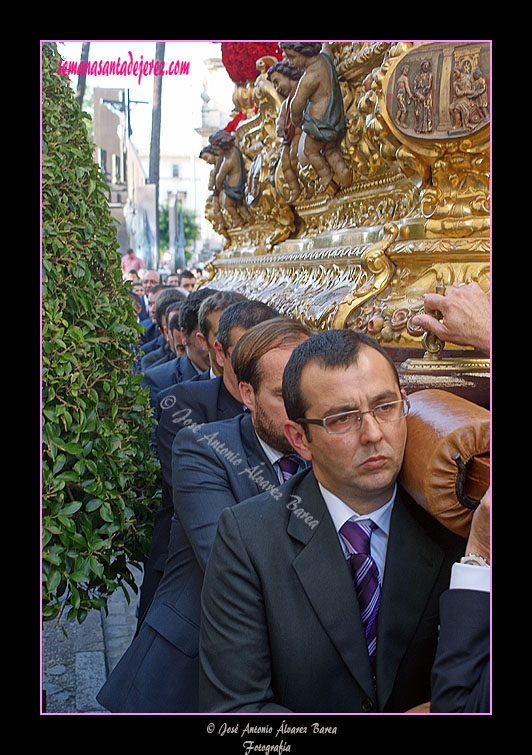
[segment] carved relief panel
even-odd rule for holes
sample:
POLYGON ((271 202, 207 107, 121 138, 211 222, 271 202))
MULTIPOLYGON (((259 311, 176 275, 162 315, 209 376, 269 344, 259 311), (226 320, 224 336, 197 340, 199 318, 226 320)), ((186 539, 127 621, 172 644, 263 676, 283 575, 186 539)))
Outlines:
POLYGON ((489 90, 490 78, 490 52, 488 43, 429 43, 413 49, 406 54, 392 72, 386 86, 386 108, 393 124, 402 134, 420 139, 443 140, 473 134, 489 124, 490 116, 489 90))

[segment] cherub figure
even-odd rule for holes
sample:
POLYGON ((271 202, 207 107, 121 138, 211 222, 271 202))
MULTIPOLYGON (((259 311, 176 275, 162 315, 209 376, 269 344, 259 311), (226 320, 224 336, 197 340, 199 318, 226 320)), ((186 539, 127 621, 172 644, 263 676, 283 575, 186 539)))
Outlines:
POLYGON ((245 192, 246 178, 242 154, 235 144, 234 134, 224 130, 220 130, 209 136, 209 141, 215 152, 216 156, 222 158, 219 166, 216 171, 215 182, 215 194, 222 196, 222 206, 228 213, 235 227, 240 226, 250 218, 250 213, 245 204, 245 192))
POLYGON ((199 158, 213 167, 210 173, 208 185, 209 190, 213 192, 212 197, 212 216, 215 223, 216 230, 220 233, 225 234, 225 225, 220 206, 220 196, 216 193, 215 186, 215 181, 217 169, 221 163, 222 157, 217 157, 213 145, 208 145, 200 151, 199 158))
POLYGON ((334 64, 330 56, 322 52, 322 44, 318 42, 281 42, 280 46, 283 50, 289 62, 303 72, 290 105, 290 117, 296 127, 300 126, 305 134, 304 143, 304 153, 318 176, 320 183, 319 193, 334 189, 333 175, 336 174, 341 187, 345 188, 351 184, 353 179, 352 172, 346 165, 339 149, 339 141, 343 137, 346 126, 342 96, 334 64))
POLYGON ((296 127, 291 120, 290 113, 290 104, 296 91, 297 84, 302 75, 302 71, 284 60, 275 63, 268 69, 267 76, 279 94, 283 99, 276 123, 276 132, 282 139, 281 166, 290 190, 289 203, 294 203, 300 195, 301 188, 298 178, 298 146, 302 132, 300 127, 296 127))

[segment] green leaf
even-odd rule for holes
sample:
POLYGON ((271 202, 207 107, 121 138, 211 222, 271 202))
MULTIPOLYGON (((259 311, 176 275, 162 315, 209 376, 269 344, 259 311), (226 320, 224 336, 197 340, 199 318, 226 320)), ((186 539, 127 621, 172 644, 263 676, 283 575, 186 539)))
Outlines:
POLYGON ((52 473, 54 475, 56 475, 61 471, 64 466, 66 462, 66 456, 63 454, 59 454, 57 457, 53 466, 52 473))
POLYGON ((79 583, 87 582, 88 580, 88 575, 83 571, 75 571, 69 575, 70 580, 79 583))
POLYGON ((103 504, 100 508, 100 515, 103 520, 107 522, 113 522, 114 518, 108 506, 104 505, 103 504))
POLYGON ((73 502, 61 509, 61 513, 66 516, 70 516, 79 510, 82 506, 82 502, 73 502))
POLYGON ((52 592, 57 589, 61 580, 61 572, 57 569, 52 569, 48 575, 47 579, 46 584, 48 591, 52 592))
POLYGON ((90 512, 94 511, 97 509, 102 505, 102 501, 98 498, 94 498, 89 501, 85 506, 85 511, 90 512))
POLYGON ((101 579, 103 577, 104 573, 104 569, 103 567, 94 556, 90 556, 90 565, 91 571, 98 575, 101 579))
POLYGON ((43 553, 43 559, 48 562, 56 566, 61 566, 62 561, 61 557, 57 554, 51 553, 43 553))
POLYGON ((79 607, 80 603, 80 594, 78 590, 72 584, 70 587, 70 601, 73 607, 77 609, 79 607))

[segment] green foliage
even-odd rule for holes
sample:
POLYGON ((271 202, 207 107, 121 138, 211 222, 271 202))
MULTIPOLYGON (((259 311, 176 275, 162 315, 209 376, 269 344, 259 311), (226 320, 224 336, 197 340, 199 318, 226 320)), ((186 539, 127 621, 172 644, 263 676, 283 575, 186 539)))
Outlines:
MULTIPOLYGON (((195 215, 193 211, 185 208, 183 211, 183 226, 187 246, 192 244, 192 242, 200 238, 201 234, 201 229, 195 219, 195 215)), ((168 250, 170 245, 169 234, 169 207, 167 203, 159 207, 159 241, 161 250, 168 250)))
POLYGON ((183 226, 187 245, 200 238, 201 232, 200 226, 196 222, 194 212, 185 208, 183 211, 183 226))
POLYGON ((149 546, 154 514, 158 506, 159 468, 150 446, 151 421, 147 391, 140 387, 141 376, 133 373, 133 356, 130 345, 138 339, 139 330, 130 298, 122 281, 116 230, 108 205, 108 191, 92 154, 82 113, 67 79, 57 73, 60 58, 54 43, 43 44, 42 137, 42 341, 43 429, 42 434, 43 618, 83 622, 89 610, 106 607, 109 596, 120 586, 129 600, 128 585, 137 592, 130 565, 137 565, 149 546))
POLYGON ((159 220, 159 242, 161 251, 167 251, 169 248, 169 209, 168 204, 159 206, 159 212, 158 216, 159 220))

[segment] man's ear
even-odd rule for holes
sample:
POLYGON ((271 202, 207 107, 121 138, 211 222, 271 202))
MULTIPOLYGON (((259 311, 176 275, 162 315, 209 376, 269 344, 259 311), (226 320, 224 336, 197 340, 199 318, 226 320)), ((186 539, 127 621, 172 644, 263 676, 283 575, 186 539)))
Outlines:
POLYGON ((238 386, 241 396, 243 402, 252 413, 255 409, 255 392, 253 388, 250 383, 245 382, 241 381, 238 386))
POLYGON ((196 339, 196 346, 207 355, 208 353, 208 346, 207 341, 204 335, 198 330, 193 337, 196 339))
POLYGON ((291 420, 287 420, 284 424, 284 432, 285 436, 297 453, 303 458, 308 461, 312 461, 312 455, 309 443, 303 427, 299 424, 291 420))
POLYGON ((215 354, 217 363, 222 371, 225 365, 224 362, 224 353, 222 345, 220 344, 218 340, 215 340, 214 345, 215 354))

